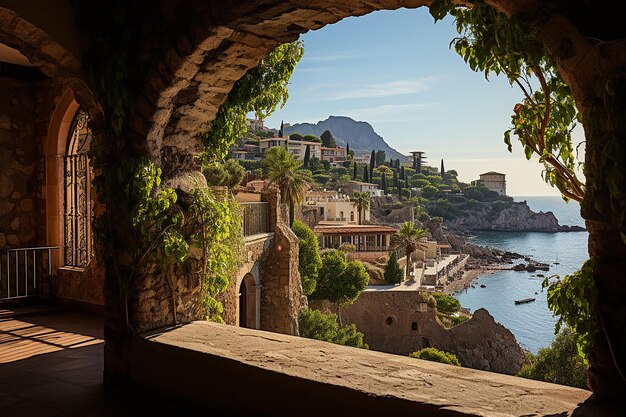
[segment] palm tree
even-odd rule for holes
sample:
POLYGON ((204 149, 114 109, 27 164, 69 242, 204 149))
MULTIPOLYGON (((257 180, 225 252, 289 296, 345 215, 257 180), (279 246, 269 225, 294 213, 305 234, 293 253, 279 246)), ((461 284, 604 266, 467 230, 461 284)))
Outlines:
POLYGON ((369 193, 365 192, 354 192, 353 194, 352 205, 357 209, 358 213, 358 224, 360 225, 362 222, 362 212, 370 208, 370 197, 369 193))
POLYGON ((294 213, 295 205, 302 202, 309 184, 312 180, 309 171, 301 171, 302 163, 298 161, 284 147, 273 147, 265 151, 264 157, 261 163, 264 176, 268 179, 270 185, 274 185, 279 189, 282 202, 289 204, 289 224, 292 225, 294 220, 294 213))
POLYGON ((396 233, 395 237, 397 246, 405 248, 406 260, 406 270, 405 275, 408 280, 411 263, 411 254, 418 248, 423 248, 424 246, 418 242, 426 235, 425 230, 415 228, 414 224, 411 222, 405 222, 396 233))

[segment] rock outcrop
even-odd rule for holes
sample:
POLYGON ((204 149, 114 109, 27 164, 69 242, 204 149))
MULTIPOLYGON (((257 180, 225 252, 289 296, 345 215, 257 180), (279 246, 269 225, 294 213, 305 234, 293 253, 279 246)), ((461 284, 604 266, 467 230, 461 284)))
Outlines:
POLYGON ((446 219, 444 225, 449 228, 460 231, 507 231, 550 232, 573 231, 580 231, 585 229, 575 226, 561 226, 552 212, 541 212, 537 213, 532 211, 526 202, 512 202, 499 204, 497 203, 482 203, 474 209, 466 212, 451 219, 446 219))

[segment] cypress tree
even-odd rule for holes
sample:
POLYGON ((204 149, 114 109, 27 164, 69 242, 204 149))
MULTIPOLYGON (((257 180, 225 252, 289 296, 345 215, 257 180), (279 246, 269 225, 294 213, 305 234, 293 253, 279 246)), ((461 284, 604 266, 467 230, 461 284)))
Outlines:
POLYGON ((367 167, 364 167, 364 179, 363 181, 367 183, 368 182, 369 182, 368 170, 367 167))
POLYGON ((357 164, 358 163, 354 162, 353 169, 353 180, 356 180, 357 178, 357 164))
POLYGON ((348 155, 350 151, 349 143, 346 143, 346 155, 348 155))
POLYGON ((444 166, 444 162, 442 158, 441 161, 441 169, 440 167, 441 172, 440 172, 442 179, 444 176, 445 171, 444 166))
POLYGON ((308 169, 308 165, 310 160, 310 154, 311 150, 310 149, 310 145, 306 145, 305 153, 303 162, 303 166, 308 169))
POLYGON ((398 179, 397 172, 395 169, 393 172, 393 187, 398 187, 398 179))
POLYGON ((405 170, 403 165, 401 168, 400 175, 400 179, 403 180, 405 179, 405 170))
POLYGON ((385 267, 384 276, 385 280, 390 283, 397 284, 402 282, 404 275, 404 271, 400 266, 397 260, 397 255, 394 250, 390 255, 387 263, 385 267))
POLYGON ((402 200, 402 193, 403 181, 399 181, 397 191, 398 189, 398 196, 399 200, 402 200))
POLYGON ((387 182, 386 175, 383 171, 381 179, 381 187, 385 195, 387 192, 387 182))
POLYGON ((369 176, 372 177, 373 173, 373 170, 375 167, 376 160, 375 155, 375 150, 372 150, 370 162, 369 172, 369 176))
POLYGON ((278 137, 283 137, 284 133, 284 124, 282 120, 281 121, 281 125, 278 133, 278 137))

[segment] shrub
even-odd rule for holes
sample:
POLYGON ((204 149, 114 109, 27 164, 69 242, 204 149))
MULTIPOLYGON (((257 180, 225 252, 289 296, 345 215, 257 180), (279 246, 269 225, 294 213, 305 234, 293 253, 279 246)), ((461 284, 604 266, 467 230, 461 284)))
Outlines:
POLYGON ((367 349, 369 348, 363 341, 363 333, 359 332, 354 324, 341 327, 338 322, 338 317, 334 314, 326 314, 316 310, 304 309, 300 311, 298 320, 299 324, 300 336, 313 339, 325 341, 337 344, 367 349))
POLYGON ((398 262, 396 253, 395 251, 390 254, 389 258, 385 267, 384 277, 386 281, 395 284, 401 283, 404 277, 404 273, 398 262))
POLYGON ((587 388, 586 377, 587 367, 578 352, 577 342, 578 338, 577 334, 569 328, 563 328, 549 348, 541 348, 537 355, 528 354, 529 363, 523 366, 518 375, 521 377, 576 387, 583 388, 587 388))
POLYGON ((353 244, 349 243, 345 242, 347 243, 342 243, 337 249, 345 253, 349 253, 357 251, 356 250, 356 246, 353 244))
POLYGON ((455 326, 460 324, 468 320, 470 318, 464 315, 451 315, 450 318, 452 325, 455 326))
POLYGON ((324 185, 329 181, 331 177, 329 175, 325 174, 315 174, 317 175, 313 175, 313 180, 322 185, 324 185))
POLYGON ((383 281, 385 279, 384 276, 384 270, 381 268, 370 263, 366 262, 362 262, 364 267, 370 278, 370 279, 379 281, 383 281))
POLYGON ((458 312, 461 306, 459 301, 452 296, 441 293, 436 292, 431 294, 435 298, 438 312, 446 314, 452 314, 458 312))
POLYGON ((439 350, 435 348, 429 347, 417 351, 410 354, 409 356, 413 358, 420 359, 452 365, 457 366, 461 366, 461 365, 458 359, 454 354, 439 350))

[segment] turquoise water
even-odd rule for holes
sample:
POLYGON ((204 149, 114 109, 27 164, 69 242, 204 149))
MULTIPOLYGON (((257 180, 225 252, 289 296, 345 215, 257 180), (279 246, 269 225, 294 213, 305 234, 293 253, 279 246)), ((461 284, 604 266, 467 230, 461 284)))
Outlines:
MULTIPOLYGON (((540 348, 548 346, 554 339, 554 325, 556 321, 547 307, 546 293, 541 289, 543 278, 538 273, 548 276, 556 274, 562 276, 576 271, 588 257, 587 250, 587 232, 554 233, 516 232, 479 232, 471 240, 477 244, 515 252, 532 257, 535 261, 550 263, 550 272, 539 271, 535 273, 510 271, 500 271, 494 274, 478 278, 475 283, 475 288, 469 288, 456 295, 463 306, 475 310, 482 307, 486 308, 496 320, 512 331, 522 347, 534 353, 540 348), (536 302, 516 306, 513 300, 536 297, 536 302), (482 283, 487 288, 479 288, 482 283)), ((585 226, 579 214, 579 205, 574 202, 566 203, 559 197, 515 197, 515 201, 527 201, 533 211, 552 211, 561 224, 585 226)))

